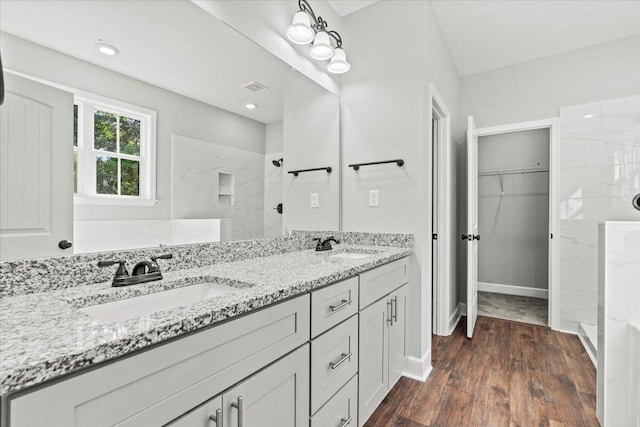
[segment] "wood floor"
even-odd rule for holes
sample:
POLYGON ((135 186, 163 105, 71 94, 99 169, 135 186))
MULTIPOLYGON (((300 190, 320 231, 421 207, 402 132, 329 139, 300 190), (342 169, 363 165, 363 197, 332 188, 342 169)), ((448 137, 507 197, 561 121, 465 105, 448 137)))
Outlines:
POLYGON ((446 337, 433 337, 433 370, 425 383, 405 378, 401 378, 364 427, 392 426, 396 427, 519 426, 523 427, 554 426, 588 427, 599 426, 596 416, 596 371, 576 336, 555 332, 545 327, 479 316, 473 338, 469 341, 465 335, 465 320, 461 321, 453 335, 446 337))

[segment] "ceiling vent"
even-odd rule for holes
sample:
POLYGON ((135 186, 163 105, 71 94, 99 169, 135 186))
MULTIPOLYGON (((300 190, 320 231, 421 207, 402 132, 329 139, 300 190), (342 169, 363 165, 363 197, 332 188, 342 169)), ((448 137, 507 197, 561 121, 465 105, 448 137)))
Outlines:
POLYGON ((257 92, 263 90, 269 89, 270 88, 258 82, 254 81, 251 81, 241 86, 242 87, 253 92, 257 92))

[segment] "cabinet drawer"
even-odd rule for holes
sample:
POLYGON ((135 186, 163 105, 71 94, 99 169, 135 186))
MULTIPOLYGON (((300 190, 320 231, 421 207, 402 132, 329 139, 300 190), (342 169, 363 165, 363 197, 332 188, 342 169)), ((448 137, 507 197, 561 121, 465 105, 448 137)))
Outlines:
POLYGON ((311 427, 357 427, 357 409, 358 405, 357 398, 358 394, 357 383, 357 374, 351 380, 328 401, 311 419, 311 427))
POLYGON ((104 426, 135 427, 145 425, 163 425, 190 410, 309 340, 310 301, 308 295, 304 295, 160 346, 19 397, 10 401, 10 425, 14 427, 43 425, 72 427, 83 426, 99 427, 104 426))
POLYGON ((311 414, 315 413, 327 400, 343 387, 346 383, 358 370, 358 315, 354 315, 349 319, 315 339, 311 343, 311 414))
POLYGON ((360 309, 364 308, 396 289, 402 285, 408 282, 408 267, 409 261, 407 256, 405 258, 392 262, 360 274, 359 299, 359 305, 360 309))
POLYGON ((311 336, 314 337, 336 325, 346 319, 358 311, 358 278, 354 277, 312 292, 311 297, 311 336))

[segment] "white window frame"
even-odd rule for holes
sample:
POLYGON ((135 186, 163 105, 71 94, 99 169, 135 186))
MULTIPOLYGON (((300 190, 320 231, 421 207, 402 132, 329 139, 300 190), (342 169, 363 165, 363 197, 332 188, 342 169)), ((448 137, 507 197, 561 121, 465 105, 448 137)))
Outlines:
POLYGON ((77 177, 77 192, 74 196, 74 204, 91 205, 148 206, 153 206, 156 202, 156 175, 157 115, 155 111, 89 93, 74 90, 74 105, 78 105, 78 146, 73 148, 78 154, 77 177), (139 157, 120 153, 103 152, 94 148, 94 109, 132 118, 140 121, 141 142, 139 157), (121 159, 139 160, 140 164, 139 196, 97 194, 96 189, 96 156, 101 154, 121 159))

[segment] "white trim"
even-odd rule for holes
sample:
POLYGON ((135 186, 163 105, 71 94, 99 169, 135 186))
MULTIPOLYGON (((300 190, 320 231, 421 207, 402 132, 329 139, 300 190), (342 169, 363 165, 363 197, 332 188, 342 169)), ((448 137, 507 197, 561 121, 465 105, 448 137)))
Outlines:
POLYGON ((482 282, 478 282, 478 291, 487 292, 510 295, 524 296, 537 298, 548 299, 548 290, 539 288, 492 283, 482 282))
MULTIPOLYGON (((452 156, 451 115, 444 101, 432 83, 429 83, 429 89, 428 114, 430 119, 427 126, 430 144, 428 148, 432 148, 433 140, 432 119, 437 119, 440 125, 439 146, 437 151, 438 157, 438 199, 437 203, 438 211, 438 233, 437 246, 438 250, 437 265, 437 284, 434 288, 434 300, 430 308, 436 310, 432 318, 435 322, 432 329, 438 335, 445 336, 449 334, 450 315, 449 311, 450 301, 450 289, 453 285, 452 280, 452 246, 453 235, 452 216, 452 168, 451 160, 452 156)), ((431 217, 432 203, 431 184, 424 190, 430 194, 428 207, 429 211, 428 237, 431 249, 433 247, 431 217)), ((426 149, 428 171, 432 163, 432 149, 426 149)))
POLYGON ((158 199, 149 199, 127 196, 116 196, 98 195, 89 197, 75 194, 73 200, 75 205, 98 205, 103 206, 107 205, 134 206, 139 206, 148 207, 153 206, 157 203, 158 199))
MULTIPOLYGON (((580 322, 578 332, 578 337, 585 350, 594 365, 597 369, 597 355, 593 351, 592 346, 595 347, 598 342, 589 344, 586 340, 590 340, 587 333, 583 328, 580 322)), ((596 353, 597 353, 597 349, 595 349, 596 353)))
MULTIPOLYGON (((457 307, 456 308, 452 314, 449 321, 449 331, 447 335, 447 336, 452 334, 456 328, 458 324, 461 319, 463 311, 462 309, 463 303, 458 303, 457 307)), ((464 307, 466 313, 466 304, 464 307)))
POLYGON ((405 363, 405 367, 401 374, 404 378, 405 377, 420 381, 425 382, 428 377, 433 369, 431 362, 431 351, 427 351, 421 358, 419 358, 408 356, 405 363))
POLYGON ((559 146, 558 132, 559 118, 549 118, 540 120, 495 126, 476 129, 477 136, 482 136, 493 135, 513 132, 548 128, 550 133, 549 143, 550 157, 550 161, 549 174, 550 178, 549 197, 549 233, 555 237, 549 240, 549 246, 548 299, 549 303, 548 316, 548 323, 552 330, 560 331, 560 311, 559 307, 560 303, 558 271, 559 259, 558 261, 557 242, 558 231, 557 227, 558 209, 559 203, 557 195, 558 177, 559 170, 558 165, 558 154, 559 146))

